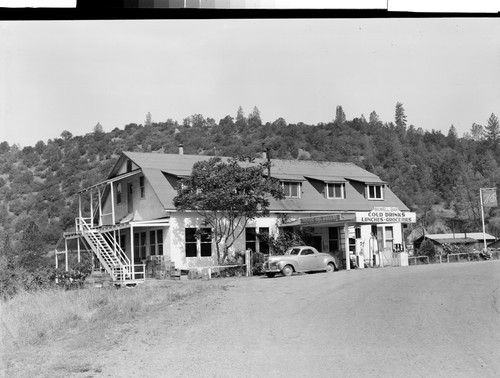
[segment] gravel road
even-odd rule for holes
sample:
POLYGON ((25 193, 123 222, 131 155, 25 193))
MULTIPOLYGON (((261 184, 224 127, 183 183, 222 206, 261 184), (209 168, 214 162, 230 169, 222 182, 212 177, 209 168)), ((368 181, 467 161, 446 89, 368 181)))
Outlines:
POLYGON ((430 377, 500 377, 500 314, 499 293, 500 261, 480 262, 410 267, 369 269, 297 275, 291 277, 227 279, 225 290, 206 293, 171 305, 162 312, 149 315, 136 321, 133 334, 101 356, 95 363, 102 367, 99 376, 184 377, 430 377))

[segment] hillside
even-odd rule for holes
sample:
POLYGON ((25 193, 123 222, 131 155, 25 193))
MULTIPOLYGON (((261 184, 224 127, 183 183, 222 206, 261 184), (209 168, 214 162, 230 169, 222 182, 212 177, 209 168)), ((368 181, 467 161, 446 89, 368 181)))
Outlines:
MULTIPOLYGON (((62 232, 73 224, 78 207, 77 191, 104 179, 122 151, 176 153, 181 142, 186 154, 235 156, 239 155, 258 156, 264 148, 270 148, 272 158, 289 159, 308 159, 347 162, 353 162, 386 180, 395 193, 418 214, 418 225, 426 227, 428 231, 476 231, 482 229, 479 201, 479 187, 500 187, 500 150, 498 133, 492 128, 473 125, 470 134, 460 139, 452 126, 448 135, 406 125, 406 117, 396 117, 396 122, 382 123, 374 111, 368 122, 364 117, 348 120, 340 113, 334 122, 315 125, 289 124, 282 118, 270 123, 262 124, 257 107, 247 118, 240 109, 235 120, 229 115, 217 122, 198 114, 185 118, 183 125, 171 120, 155 123, 148 118, 144 125, 130 124, 105 133, 99 123, 89 135, 75 136, 66 130, 58 137, 23 148, 4 142, 0 143, 0 252, 16 251, 23 242, 23 235, 29 228, 39 248, 49 250, 56 244, 62 232)), ((500 236, 500 209, 494 208, 487 211, 487 231, 500 236)))

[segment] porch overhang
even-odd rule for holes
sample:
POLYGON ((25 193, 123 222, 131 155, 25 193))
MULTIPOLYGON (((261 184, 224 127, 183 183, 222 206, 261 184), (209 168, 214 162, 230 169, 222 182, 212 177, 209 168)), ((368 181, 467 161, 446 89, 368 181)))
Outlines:
POLYGON ((352 213, 338 213, 308 217, 299 218, 289 222, 282 223, 279 227, 284 228, 282 227, 321 226, 329 226, 333 227, 338 226, 342 226, 346 224, 356 224, 356 215, 353 211, 352 213))
POLYGON ((133 171, 122 174, 106 180, 83 189, 79 191, 78 190, 78 194, 83 193, 89 191, 98 187, 102 187, 117 181, 134 176, 140 173, 142 173, 142 169, 138 169, 133 171))

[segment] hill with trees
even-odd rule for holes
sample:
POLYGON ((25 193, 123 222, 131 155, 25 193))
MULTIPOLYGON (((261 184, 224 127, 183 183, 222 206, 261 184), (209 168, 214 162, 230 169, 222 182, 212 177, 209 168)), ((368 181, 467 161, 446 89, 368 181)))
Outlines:
MULTIPOLYGON (((429 232, 464 232, 481 230, 481 216, 479 198, 479 187, 498 187, 500 183, 500 127, 498 119, 493 113, 487 120, 485 126, 474 123, 468 133, 460 138, 452 124, 447 135, 435 130, 427 131, 408 124, 403 105, 397 102, 394 121, 382 122, 374 110, 367 119, 362 115, 348 121, 341 106, 337 106, 335 120, 310 126, 304 123, 290 124, 282 117, 272 122, 263 123, 257 106, 246 116, 241 106, 234 117, 228 115, 217 122, 200 114, 195 114, 184 119, 182 124, 170 119, 163 122, 153 122, 151 114, 147 114, 144 124, 131 124, 105 132, 99 122, 87 135, 75 136, 69 131, 62 132, 60 136, 22 148, 4 141, 0 145, 0 253, 5 254, 44 254, 55 247, 63 231, 71 227, 78 212, 78 191, 104 179, 122 151, 165 153, 178 153, 178 144, 183 144, 186 154, 229 156, 259 156, 265 147, 270 149, 272 158, 287 159, 307 159, 344 162, 352 162, 381 177, 404 202, 417 213, 418 223, 413 228, 424 228, 429 232)), ((500 208, 486 211, 487 232, 500 236, 500 208)))

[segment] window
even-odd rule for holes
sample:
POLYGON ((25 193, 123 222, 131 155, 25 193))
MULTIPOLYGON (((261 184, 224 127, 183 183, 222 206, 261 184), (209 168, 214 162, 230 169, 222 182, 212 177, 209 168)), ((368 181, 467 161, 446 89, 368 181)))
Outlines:
POLYGON ((302 256, 311 255, 315 254, 314 253, 311 249, 304 249, 301 253, 302 256))
POLYGON ((282 187, 286 198, 300 198, 300 183, 298 182, 282 182, 282 187))
POLYGON ((122 201, 122 188, 121 183, 118 183, 116 188, 117 190, 117 204, 120 204, 122 201))
POLYGON ((126 165, 127 172, 131 172, 132 170, 132 162, 129 158, 127 161, 127 167, 126 165))
POLYGON ((186 257, 208 257, 212 256, 212 244, 211 229, 209 228, 195 229, 197 228, 185 228, 185 249, 186 257))
POLYGON ((144 176, 142 176, 139 178, 140 194, 140 198, 144 198, 145 196, 145 191, 144 180, 144 176))
POLYGON ((209 228, 203 228, 205 229, 201 229, 200 244, 200 253, 201 257, 210 257, 212 254, 212 244, 211 229, 209 228))
POLYGON ((332 199, 341 199, 345 198, 345 184, 341 183, 328 183, 327 186, 327 198, 332 199))
POLYGON ((185 251, 186 257, 197 257, 197 243, 196 232, 196 228, 186 228, 185 231, 185 251))
POLYGON ((257 239, 256 228, 249 228, 246 228, 245 233, 246 244, 245 247, 246 250, 251 249, 252 251, 256 251, 257 239))
POLYGON ((381 185, 369 185, 367 186, 368 190, 368 199, 371 200, 382 200, 383 198, 383 186, 381 185))
POLYGON ((269 233, 269 228, 265 227, 260 227, 258 233, 256 228, 248 227, 245 231, 245 241, 246 239, 245 249, 250 249, 255 252, 259 252, 265 254, 269 254, 269 244, 267 240, 269 233))
POLYGON ((158 230, 150 231, 150 254, 151 256, 156 255, 163 255, 163 230, 159 229, 161 230, 158 230))

